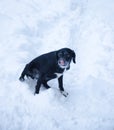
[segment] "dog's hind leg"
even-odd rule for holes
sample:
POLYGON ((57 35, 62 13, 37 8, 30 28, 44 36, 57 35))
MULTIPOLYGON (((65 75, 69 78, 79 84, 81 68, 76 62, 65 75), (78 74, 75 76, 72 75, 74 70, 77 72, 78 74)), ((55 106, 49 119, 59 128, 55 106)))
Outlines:
POLYGON ((48 89, 51 87, 47 84, 47 81, 43 81, 42 83, 45 88, 48 89))
POLYGON ((57 77, 56 74, 53 74, 49 75, 45 75, 43 78, 42 84, 43 84, 45 88, 49 89, 50 87, 47 83, 48 81, 57 77))
POLYGON ((24 80, 25 74, 26 76, 29 70, 29 64, 27 64, 24 69, 19 79, 20 81, 24 81, 25 79, 24 80))

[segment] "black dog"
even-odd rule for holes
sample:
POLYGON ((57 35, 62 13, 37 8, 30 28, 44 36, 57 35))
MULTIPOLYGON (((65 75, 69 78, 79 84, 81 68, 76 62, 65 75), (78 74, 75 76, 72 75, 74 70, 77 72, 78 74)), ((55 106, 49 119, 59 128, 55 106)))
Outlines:
POLYGON ((35 88, 35 94, 38 94, 39 92, 39 90, 41 86, 42 83, 44 87, 48 89, 49 88, 51 87, 49 86, 48 86, 47 82, 52 79, 57 78, 58 78, 59 88, 61 92, 65 97, 66 95, 67 97, 68 93, 65 93, 63 86, 63 72, 69 69, 70 69, 70 63, 72 59, 74 63, 76 63, 75 58, 76 56, 74 51, 68 48, 64 48, 57 51, 55 51, 48 53, 44 54, 38 57, 33 60, 28 64, 25 67, 19 79, 22 81, 26 80, 24 78, 26 74, 27 77, 31 77, 33 79, 37 79, 37 84, 35 88))

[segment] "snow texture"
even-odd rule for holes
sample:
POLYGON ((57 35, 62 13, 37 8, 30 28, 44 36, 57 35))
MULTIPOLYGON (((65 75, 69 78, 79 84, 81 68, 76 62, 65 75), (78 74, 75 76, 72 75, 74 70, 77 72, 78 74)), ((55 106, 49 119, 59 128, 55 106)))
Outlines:
POLYGON ((0 3, 0 130, 114 130, 114 15, 114 0, 43 0, 1 0, 0 3), (18 79, 25 65, 34 58, 44 53, 65 47, 68 47, 74 50, 77 55, 77 63, 75 66, 72 62, 71 68, 64 76, 64 85, 65 89, 69 94, 67 98, 62 95, 58 90, 57 82, 56 78, 48 83, 53 87, 48 90, 42 88, 39 95, 34 95, 34 87, 36 82, 28 79, 25 83, 21 83, 18 79))

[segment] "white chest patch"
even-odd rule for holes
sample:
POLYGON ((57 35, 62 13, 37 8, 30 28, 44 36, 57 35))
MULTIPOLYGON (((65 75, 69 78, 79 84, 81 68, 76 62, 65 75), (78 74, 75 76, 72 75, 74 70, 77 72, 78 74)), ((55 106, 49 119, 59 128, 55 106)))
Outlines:
POLYGON ((62 73, 55 73, 57 76, 58 79, 60 77, 64 74, 62 73))
POLYGON ((57 76, 57 78, 61 77, 66 71, 66 68, 63 73, 55 73, 57 76))

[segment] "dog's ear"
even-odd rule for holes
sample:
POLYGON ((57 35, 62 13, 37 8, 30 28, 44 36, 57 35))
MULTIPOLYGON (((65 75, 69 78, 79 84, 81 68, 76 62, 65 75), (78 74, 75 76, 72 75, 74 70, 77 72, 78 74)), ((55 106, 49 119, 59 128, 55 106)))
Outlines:
POLYGON ((72 56, 73 60, 72 58, 74 64, 75 62, 76 64, 76 55, 74 51, 72 49, 72 56))

